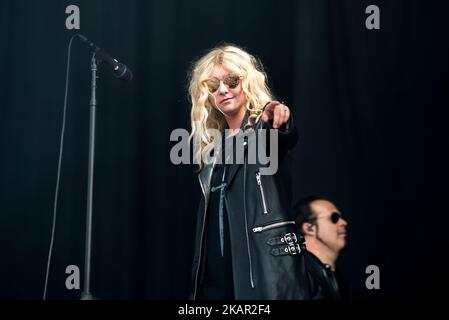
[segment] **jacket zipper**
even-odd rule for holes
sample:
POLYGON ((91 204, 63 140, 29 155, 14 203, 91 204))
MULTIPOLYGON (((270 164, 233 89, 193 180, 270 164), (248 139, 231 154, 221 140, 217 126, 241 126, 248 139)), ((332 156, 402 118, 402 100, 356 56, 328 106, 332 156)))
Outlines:
POLYGON ((251 251, 250 252, 249 238, 248 229, 249 229, 247 220, 246 199, 246 162, 245 160, 244 169, 244 208, 245 226, 246 240, 247 246, 247 250, 249 262, 249 273, 251 286, 254 290, 255 286, 253 276, 252 262, 251 251))
POLYGON ((286 225, 291 224, 295 224, 296 222, 292 220, 290 221, 283 221, 270 224, 264 226, 256 227, 255 227, 252 229, 254 233, 263 232, 263 231, 271 229, 280 227, 286 225))
POLYGON ((260 172, 257 172, 256 175, 256 180, 259 187, 260 193, 262 198, 262 202, 263 206, 264 214, 268 214, 268 210, 266 200, 262 183, 260 172))
MULTIPOLYGON (((254 288, 255 287, 253 279, 252 262, 251 254, 250 249, 249 243, 248 226, 246 212, 245 210, 245 225, 247 249, 248 254, 249 264, 250 280, 252 288, 254 288)), ((246 201, 245 199, 244 201, 246 201)))

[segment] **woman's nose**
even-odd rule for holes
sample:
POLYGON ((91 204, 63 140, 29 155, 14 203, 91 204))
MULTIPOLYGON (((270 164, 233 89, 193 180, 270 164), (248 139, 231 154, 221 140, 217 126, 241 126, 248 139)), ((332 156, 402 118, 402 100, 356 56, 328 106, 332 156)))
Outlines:
POLYGON ((222 80, 221 82, 220 80, 220 85, 218 91, 219 89, 219 93, 226 93, 228 92, 228 88, 227 87, 222 80))

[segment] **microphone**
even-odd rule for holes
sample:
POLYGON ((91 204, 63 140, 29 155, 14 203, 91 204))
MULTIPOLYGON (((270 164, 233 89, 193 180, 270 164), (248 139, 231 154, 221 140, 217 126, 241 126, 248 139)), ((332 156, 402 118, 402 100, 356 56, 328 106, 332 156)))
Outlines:
POLYGON ((84 43, 91 52, 95 53, 95 55, 98 59, 106 62, 113 68, 113 72, 114 76, 118 78, 123 80, 128 81, 132 80, 133 76, 132 72, 127 66, 113 58, 106 52, 92 42, 87 38, 81 34, 77 34, 78 38, 84 43))

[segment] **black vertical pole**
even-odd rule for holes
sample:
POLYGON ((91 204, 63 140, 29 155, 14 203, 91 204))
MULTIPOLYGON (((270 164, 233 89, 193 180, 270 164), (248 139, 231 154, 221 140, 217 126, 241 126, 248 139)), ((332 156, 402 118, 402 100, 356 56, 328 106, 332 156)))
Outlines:
POLYGON ((97 107, 96 95, 97 63, 94 52, 92 56, 90 65, 92 78, 91 83, 90 117, 89 132, 89 144, 88 167, 88 185, 87 202, 86 225, 85 260, 84 282, 83 291, 81 295, 81 300, 92 300, 93 298, 90 292, 91 255, 92 220, 93 187, 94 167, 95 141, 96 105, 97 107))

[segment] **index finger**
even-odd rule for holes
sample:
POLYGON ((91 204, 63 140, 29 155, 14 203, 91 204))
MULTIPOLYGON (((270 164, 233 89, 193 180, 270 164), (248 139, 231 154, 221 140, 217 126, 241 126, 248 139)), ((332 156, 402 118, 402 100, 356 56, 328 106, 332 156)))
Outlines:
POLYGON ((276 105, 280 104, 280 102, 278 101, 272 101, 270 102, 266 105, 264 110, 270 112, 272 112, 274 109, 276 105))

